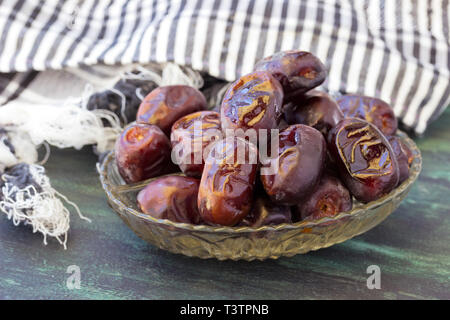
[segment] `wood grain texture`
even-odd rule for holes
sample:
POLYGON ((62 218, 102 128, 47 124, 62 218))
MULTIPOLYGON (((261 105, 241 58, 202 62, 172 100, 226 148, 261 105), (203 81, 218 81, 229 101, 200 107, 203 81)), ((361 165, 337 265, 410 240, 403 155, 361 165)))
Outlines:
POLYGON ((450 108, 428 130, 425 137, 416 140, 423 154, 423 171, 410 193, 398 209, 381 224, 368 232, 344 243, 304 255, 260 262, 202 260, 169 253, 155 248, 134 235, 107 205, 95 169, 96 157, 88 147, 80 151, 53 149, 51 158, 46 167, 54 187, 78 204, 84 214, 92 219, 92 223, 83 222, 73 213, 67 251, 54 240, 44 247, 41 234, 32 234, 29 227, 22 226, 16 227, 2 215, 0 221, 0 298, 17 299, 224 299, 350 299, 450 299, 450 108), (370 290, 366 287, 367 267, 374 264, 381 268, 381 290, 370 290), (81 270, 81 290, 70 290, 66 287, 67 269, 71 265, 78 265, 81 270))

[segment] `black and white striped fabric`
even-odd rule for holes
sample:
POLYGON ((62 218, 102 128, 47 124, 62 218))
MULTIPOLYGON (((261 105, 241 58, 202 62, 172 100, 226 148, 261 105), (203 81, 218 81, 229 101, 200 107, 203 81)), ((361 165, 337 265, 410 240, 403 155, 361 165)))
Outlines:
MULTIPOLYGON (((0 4, 0 103, 5 104, 18 99, 30 89, 30 84, 40 81, 41 72, 47 70, 87 69, 96 64, 112 65, 145 64, 152 62, 162 63, 172 61, 229 81, 251 71, 257 60, 280 50, 299 49, 313 52, 325 63, 330 74, 322 88, 333 93, 358 93, 379 97, 390 103, 405 125, 420 134, 424 132, 428 124, 438 116, 450 102, 450 5, 449 0, 211 0, 4 0, 0 4)), ((65 80, 70 89, 70 77, 61 77, 60 83, 65 80)))

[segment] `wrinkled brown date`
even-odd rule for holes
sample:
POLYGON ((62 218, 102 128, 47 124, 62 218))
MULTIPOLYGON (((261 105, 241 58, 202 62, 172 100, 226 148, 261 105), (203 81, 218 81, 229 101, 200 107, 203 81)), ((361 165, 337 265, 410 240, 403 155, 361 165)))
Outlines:
POLYGON ((187 176, 200 177, 203 171, 205 154, 209 146, 221 135, 220 114, 213 111, 201 111, 184 116, 176 121, 172 127, 171 136, 172 147, 178 164, 181 169, 187 176))
POLYGON ((205 165, 200 184, 198 199, 198 205, 201 217, 206 223, 216 225, 232 226, 238 223, 249 213, 252 206, 253 193, 257 170, 257 151, 256 147, 245 140, 237 137, 229 137, 215 143, 212 148, 205 162, 205 165), (240 152, 244 157, 239 156, 240 152))
POLYGON ((141 103, 137 112, 136 121, 139 123, 144 123, 156 125, 167 135, 170 135, 171 128, 174 122, 183 116, 198 111, 205 110, 207 107, 207 103, 205 98, 201 92, 192 87, 184 85, 174 85, 172 86, 168 86, 158 87, 148 94, 141 103))
POLYGON ((412 154, 410 150, 401 140, 401 139, 395 136, 392 136, 387 139, 391 145, 397 160, 399 171, 399 180, 398 184, 400 184, 404 181, 409 177, 409 171, 410 165, 412 161, 412 154))
POLYGON ((197 200, 199 185, 199 180, 194 178, 179 176, 164 176, 156 179, 152 181, 142 190, 137 194, 137 203, 143 212, 158 219, 167 219, 175 222, 179 222, 197 224, 201 221, 197 206, 197 200))
POLYGON ((296 207, 297 213, 301 219, 314 220, 326 217, 332 217, 336 215, 340 212, 350 211, 352 207, 352 199, 350 193, 346 187, 342 184, 338 178, 330 175, 324 175, 315 190, 299 204, 296 207))
POLYGON ((283 92, 280 84, 270 73, 264 72, 254 72, 242 77, 232 84, 225 94, 221 107, 221 115, 222 129, 241 129, 246 130, 250 128, 257 130, 260 129, 273 129, 277 128, 281 115, 282 110, 283 92))
POLYGON ((329 150, 335 161, 338 167, 341 179, 356 199, 362 202, 369 202, 375 200, 388 193, 397 185, 399 178, 399 172, 397 160, 391 146, 381 131, 371 124, 363 120, 356 118, 349 118, 342 121, 330 131, 328 138, 328 144, 329 150))
MULTIPOLYGON (((322 134, 317 130, 311 127, 304 125, 299 124, 290 126, 279 133, 279 149, 277 158, 269 161, 272 166, 276 166, 276 160, 278 163, 278 171, 274 174, 261 174, 261 180, 265 190, 272 200, 278 203, 288 205, 293 205, 298 203, 315 188, 323 171, 326 154, 326 143, 322 134)), ((269 163, 267 163, 262 166, 267 167, 269 163)))
POLYGON ((171 160, 171 147, 170 142, 166 135, 157 126, 145 124, 132 124, 125 128, 117 140, 115 146, 115 156, 118 169, 121 176, 128 183, 133 183, 173 171, 173 164, 171 160))
POLYGON ((337 103, 347 118, 354 117, 366 120, 376 126, 384 135, 394 135, 397 129, 398 123, 392 108, 387 103, 382 100, 377 98, 357 95, 346 95, 338 99, 337 103))
POLYGON ((292 222, 291 208, 287 206, 276 204, 266 197, 258 197, 255 201, 252 209, 248 215, 239 223, 239 226, 243 226, 258 227, 265 225, 274 225, 292 222))
POLYGON ((279 80, 283 88, 286 99, 290 100, 290 98, 300 95, 320 85, 326 79, 326 71, 325 67, 319 59, 309 52, 301 51, 291 50, 276 53, 259 61, 255 66, 255 71, 266 71, 271 73, 275 78, 279 80))
POLYGON ((326 137, 330 129, 336 125, 340 121, 344 119, 344 115, 337 104, 329 95, 324 92, 316 90, 312 90, 301 97, 298 97, 286 106, 284 114, 286 121, 290 124, 304 124, 313 127, 323 133, 325 137, 326 137))

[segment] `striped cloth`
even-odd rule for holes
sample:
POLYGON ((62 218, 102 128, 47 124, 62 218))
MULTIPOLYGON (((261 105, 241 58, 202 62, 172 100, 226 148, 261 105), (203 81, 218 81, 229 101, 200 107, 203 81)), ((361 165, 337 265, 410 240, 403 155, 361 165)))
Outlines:
MULTIPOLYGON (((46 88, 39 84, 51 72, 62 69, 89 71, 90 66, 101 64, 110 65, 146 64, 152 62, 161 63, 172 61, 229 81, 251 71, 257 60, 280 50, 299 49, 314 52, 329 69, 329 77, 322 87, 333 94, 356 93, 379 97, 390 103, 405 126, 421 134, 432 120, 436 119, 450 102, 450 63, 449 18, 450 6, 448 0, 316 0, 127 0, 0 0, 0 103, 5 104, 19 99, 32 89, 31 96, 46 88)), ((71 77, 58 75, 58 83, 65 86, 75 95, 81 93, 71 87, 71 77)), ((47 89, 46 98, 61 94, 47 89)))

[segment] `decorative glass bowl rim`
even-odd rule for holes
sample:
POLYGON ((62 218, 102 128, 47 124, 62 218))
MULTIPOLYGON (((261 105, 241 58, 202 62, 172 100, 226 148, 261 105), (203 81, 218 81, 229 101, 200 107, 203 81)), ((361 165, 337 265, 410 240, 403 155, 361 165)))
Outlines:
MULTIPOLYGON (((420 151, 414 141, 407 136, 407 134, 398 129, 396 135, 400 137, 412 151, 414 158, 411 164, 408 179, 394 189, 389 193, 378 199, 364 204, 356 202, 351 211, 342 212, 333 217, 326 217, 315 220, 304 220, 294 223, 286 223, 275 225, 266 225, 258 227, 241 226, 237 227, 202 225, 195 225, 187 223, 176 222, 166 219, 157 219, 152 216, 136 210, 127 206, 119 199, 113 195, 113 191, 121 193, 135 191, 144 187, 150 182, 161 177, 161 176, 149 179, 133 184, 113 186, 108 175, 108 166, 115 165, 114 151, 110 151, 105 157, 102 163, 98 165, 98 170, 102 186, 108 198, 118 206, 130 214, 134 215, 141 219, 157 224, 192 231, 214 233, 249 233, 265 231, 276 231, 298 229, 312 228, 325 223, 334 222, 347 217, 353 217, 359 214, 385 204, 390 199, 402 193, 418 178, 422 167, 422 159, 420 151)), ((185 176, 181 172, 173 175, 178 175, 185 176)))

